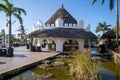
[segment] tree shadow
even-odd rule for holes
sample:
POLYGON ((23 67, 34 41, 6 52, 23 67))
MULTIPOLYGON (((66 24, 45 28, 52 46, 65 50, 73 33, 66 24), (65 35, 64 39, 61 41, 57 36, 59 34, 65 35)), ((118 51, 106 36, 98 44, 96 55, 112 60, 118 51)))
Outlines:
POLYGON ((14 57, 19 57, 23 58, 28 57, 22 54, 14 54, 14 57))
POLYGON ((2 64, 6 64, 6 62, 0 62, 0 66, 2 64))

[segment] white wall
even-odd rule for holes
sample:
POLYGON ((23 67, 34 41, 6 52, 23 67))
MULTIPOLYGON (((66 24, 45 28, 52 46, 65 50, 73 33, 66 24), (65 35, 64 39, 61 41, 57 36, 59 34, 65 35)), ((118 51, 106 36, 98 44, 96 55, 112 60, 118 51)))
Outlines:
POLYGON ((63 27, 63 20, 61 18, 57 18, 55 22, 55 26, 58 27, 63 27))
POLYGON ((40 29, 40 30, 45 29, 52 29, 57 27, 66 28, 80 29, 83 29, 89 32, 90 30, 90 25, 89 23, 87 27, 86 25, 85 27, 84 22, 85 21, 81 20, 76 24, 74 24, 68 23, 70 24, 66 23, 64 25, 64 21, 60 18, 57 18, 55 22, 55 24, 47 24, 45 27, 44 23, 43 25, 41 21, 38 21, 36 25, 35 23, 33 26, 33 31, 40 29))
MULTIPOLYGON (((61 52, 63 52, 63 46, 64 42, 68 40, 70 38, 52 38, 53 41, 54 39, 56 46, 56 51, 61 52)), ((74 39, 78 42, 79 46, 79 49, 80 51, 84 49, 84 43, 85 39, 74 39)), ((37 41, 37 43, 41 46, 41 43, 44 39, 48 39, 49 42, 49 38, 39 38, 37 41), (39 44, 39 43, 40 43, 40 44, 39 44)), ((90 43, 89 41, 89 45, 92 45, 90 43)))
POLYGON ((81 52, 84 48, 84 43, 85 39, 77 39, 79 45, 79 49, 81 52))
POLYGON ((56 40, 56 51, 63 52, 63 46, 64 42, 68 39, 62 38, 55 38, 56 40))

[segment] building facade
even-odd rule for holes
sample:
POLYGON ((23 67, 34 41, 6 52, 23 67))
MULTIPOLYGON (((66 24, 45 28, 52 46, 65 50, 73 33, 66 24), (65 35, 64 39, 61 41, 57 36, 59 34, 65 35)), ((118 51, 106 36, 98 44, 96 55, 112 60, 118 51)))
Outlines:
POLYGON ((69 51, 73 48, 81 50, 85 48, 84 47, 90 48, 91 46, 91 41, 92 39, 96 39, 97 38, 90 30, 90 25, 89 23, 86 27, 84 24, 83 20, 81 20, 78 22, 75 20, 63 6, 62 4, 62 7, 58 9, 52 17, 44 24, 39 20, 36 25, 33 26, 33 31, 27 35, 29 39, 32 46, 41 46, 39 47, 44 48, 50 50, 58 51, 60 52, 69 51))

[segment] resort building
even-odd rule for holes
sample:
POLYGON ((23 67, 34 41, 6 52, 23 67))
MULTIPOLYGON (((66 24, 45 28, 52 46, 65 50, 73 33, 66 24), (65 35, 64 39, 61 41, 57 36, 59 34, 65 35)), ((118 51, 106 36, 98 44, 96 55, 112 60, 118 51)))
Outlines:
POLYGON ((33 26, 33 32, 32 32, 27 35, 29 39, 32 46, 36 46, 37 48, 37 46, 41 47, 41 49, 45 48, 45 49, 57 51, 62 52, 71 50, 73 48, 81 50, 85 48, 84 47, 90 48, 91 47, 91 43, 92 39, 97 39, 97 38, 90 30, 90 24, 87 25, 89 26, 85 26, 83 20, 81 20, 78 22, 75 20, 63 6, 62 4, 62 7, 58 9, 52 17, 44 24, 39 20, 36 25, 33 26))

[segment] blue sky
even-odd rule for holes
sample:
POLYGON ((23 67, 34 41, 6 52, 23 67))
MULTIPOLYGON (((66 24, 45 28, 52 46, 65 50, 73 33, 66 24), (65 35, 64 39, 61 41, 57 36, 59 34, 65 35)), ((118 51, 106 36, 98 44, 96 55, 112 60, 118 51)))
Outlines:
MULTIPOLYGON (((78 21, 80 21, 82 19, 84 21, 85 25, 91 24, 91 31, 96 34, 95 32, 96 26, 97 26, 99 22, 104 22, 104 21, 108 24, 112 25, 111 27, 115 26, 116 23, 115 8, 111 11, 110 11, 108 2, 106 2, 110 0, 106 0, 105 4, 102 7, 101 2, 101 0, 98 0, 98 2, 96 2, 96 4, 92 6, 92 0, 9 0, 15 5, 13 6, 20 7, 26 10, 27 14, 26 16, 22 15, 22 16, 24 23, 25 29, 27 29, 27 33, 31 32, 32 31, 32 27, 34 23, 35 25, 37 21, 40 20, 44 23, 60 8, 63 3, 65 9, 78 21)), ((6 18, 4 13, 2 12, 0 12, 0 32, 1 30, 1 29, 5 29, 5 32, 8 33, 8 28, 6 26, 6 18)), ((14 34, 19 33, 15 30, 17 30, 19 26, 19 22, 17 21, 16 20, 15 24, 12 25, 12 33, 14 34)), ((17 19, 13 18, 13 21, 17 19)), ((0 2, 1 4, 1 0, 0 2)))

